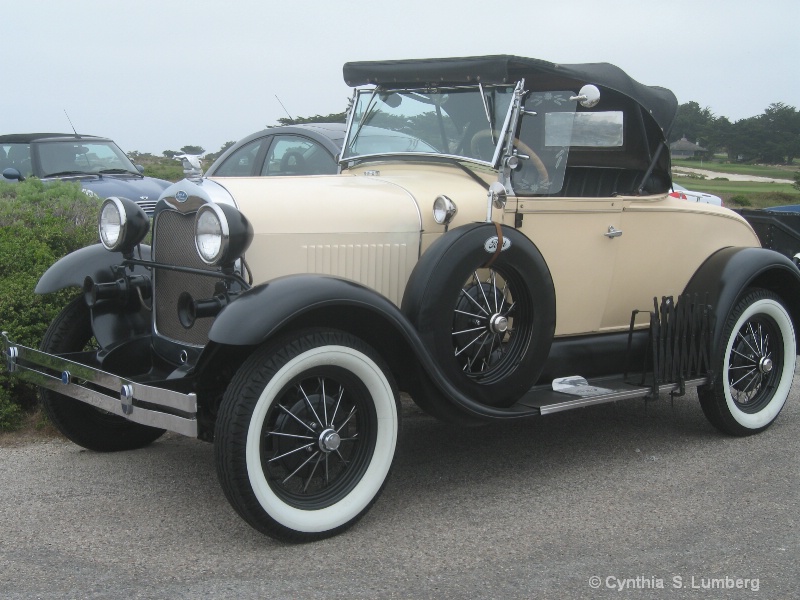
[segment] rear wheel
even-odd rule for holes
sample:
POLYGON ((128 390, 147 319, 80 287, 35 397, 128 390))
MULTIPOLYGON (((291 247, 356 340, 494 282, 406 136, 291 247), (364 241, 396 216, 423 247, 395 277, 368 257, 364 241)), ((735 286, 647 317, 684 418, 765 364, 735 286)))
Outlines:
POLYGON ((223 490, 235 510, 256 529, 282 541, 308 541, 335 535, 355 523, 371 507, 383 489, 393 462, 399 428, 399 400, 391 375, 375 351, 355 337, 341 332, 325 331, 303 334, 256 352, 241 367, 227 389, 216 424, 215 447, 217 471, 223 490))
POLYGON ((718 373, 715 384, 699 391, 700 402, 706 416, 715 427, 728 434, 742 436, 760 432, 768 427, 777 417, 786 402, 792 383, 796 364, 796 341, 792 320, 779 297, 764 290, 753 290, 745 295, 731 312, 726 321, 720 349, 713 363, 713 372, 718 373))
MULTIPOLYGON (((60 432, 73 442, 88 449, 100 452, 130 450, 147 446, 162 435, 164 430, 138 424, 121 417, 45 388, 40 388, 41 405, 49 419, 60 432)), ((76 352, 96 350, 97 344, 92 331, 90 313, 83 297, 78 297, 69 303, 53 321, 45 334, 40 347, 42 351, 56 355, 76 352)))

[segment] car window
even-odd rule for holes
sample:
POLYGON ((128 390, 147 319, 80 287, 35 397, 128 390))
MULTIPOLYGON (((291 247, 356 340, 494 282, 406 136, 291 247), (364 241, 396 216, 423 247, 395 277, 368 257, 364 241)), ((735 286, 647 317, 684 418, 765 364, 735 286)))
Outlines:
POLYGON ((38 155, 42 177, 62 173, 81 172, 79 173, 136 172, 135 167, 121 150, 114 143, 83 140, 79 142, 69 141, 45 142, 37 143, 38 155))
POLYGON ((214 171, 213 175, 226 177, 249 176, 253 174, 254 167, 256 160, 263 145, 269 143, 270 135, 253 141, 236 150, 214 171))
POLYGON ((9 144, 3 146, 6 158, 3 164, 3 168, 13 167, 19 171, 24 178, 32 175, 32 169, 30 155, 30 144, 9 144))
POLYGON ((262 176, 275 176, 329 174, 336 172, 337 167, 333 157, 323 146, 312 140, 304 137, 291 135, 278 135, 274 138, 261 173, 262 176))

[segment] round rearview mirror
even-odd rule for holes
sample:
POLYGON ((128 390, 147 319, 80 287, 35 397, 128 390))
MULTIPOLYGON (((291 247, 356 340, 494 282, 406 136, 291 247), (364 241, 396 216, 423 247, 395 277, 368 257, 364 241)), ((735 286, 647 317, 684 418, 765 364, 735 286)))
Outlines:
POLYGON ((576 100, 585 108, 591 108, 597 105, 600 100, 600 91, 594 84, 585 84, 580 90, 578 95, 570 98, 570 100, 576 100))

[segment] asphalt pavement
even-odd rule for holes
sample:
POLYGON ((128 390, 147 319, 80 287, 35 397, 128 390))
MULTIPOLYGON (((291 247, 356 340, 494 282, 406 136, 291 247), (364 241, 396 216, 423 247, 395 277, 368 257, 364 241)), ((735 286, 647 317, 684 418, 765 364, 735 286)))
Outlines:
POLYGON ((443 425, 405 404, 404 428, 392 478, 379 501, 354 528, 335 538, 305 545, 282 545, 254 531, 231 510, 215 477, 212 445, 170 434, 143 450, 112 454, 91 453, 60 439, 30 440, 0 447, 0 599, 55 599, 446 598, 766 598, 797 598, 800 557, 800 376, 785 409, 772 427, 760 435, 736 439, 719 434, 706 422, 693 392, 678 400, 624 401, 525 421, 465 429, 443 425))

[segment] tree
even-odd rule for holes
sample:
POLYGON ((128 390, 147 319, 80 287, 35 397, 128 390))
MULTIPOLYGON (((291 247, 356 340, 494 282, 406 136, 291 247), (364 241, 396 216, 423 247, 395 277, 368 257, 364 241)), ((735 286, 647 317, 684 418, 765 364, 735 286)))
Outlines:
POLYGON ((800 156, 800 113, 794 107, 779 103, 773 103, 761 115, 738 121, 734 123, 728 145, 729 154, 747 160, 753 160, 770 164, 792 164, 795 157, 800 156))
POLYGON ((765 142, 761 152, 763 162, 792 164, 793 160, 800 152, 800 113, 792 106, 788 106, 780 102, 771 104, 759 118, 764 131, 765 142))
MULTIPOLYGON (((327 115, 316 115, 311 117, 285 118, 279 118, 278 121, 279 125, 291 125, 309 123, 346 123, 346 111, 338 113, 331 113, 327 115)), ((277 125, 268 125, 268 127, 273 127, 277 125)))
POLYGON ((794 180, 793 187, 799 191, 800 191, 800 171, 796 171, 794 175, 794 180))
POLYGON ((202 146, 186 145, 180 149, 180 153, 184 154, 195 155, 202 155, 205 151, 202 146))
POLYGON ((204 161, 206 161, 206 164, 210 164, 222 155, 229 147, 233 146, 237 142, 233 141, 227 141, 216 153, 207 153, 204 157, 204 161))
POLYGON ((708 131, 708 141, 707 148, 713 152, 719 149, 726 149, 729 160, 735 160, 736 157, 731 152, 729 144, 733 130, 733 125, 727 117, 722 116, 715 119, 710 125, 708 131))
POLYGON ((677 112, 675 121, 670 134, 669 141, 671 143, 685 137, 690 141, 695 142, 702 141, 701 145, 708 147, 711 137, 710 133, 714 122, 716 118, 709 108, 701 108, 697 102, 691 101, 679 106, 677 112))

